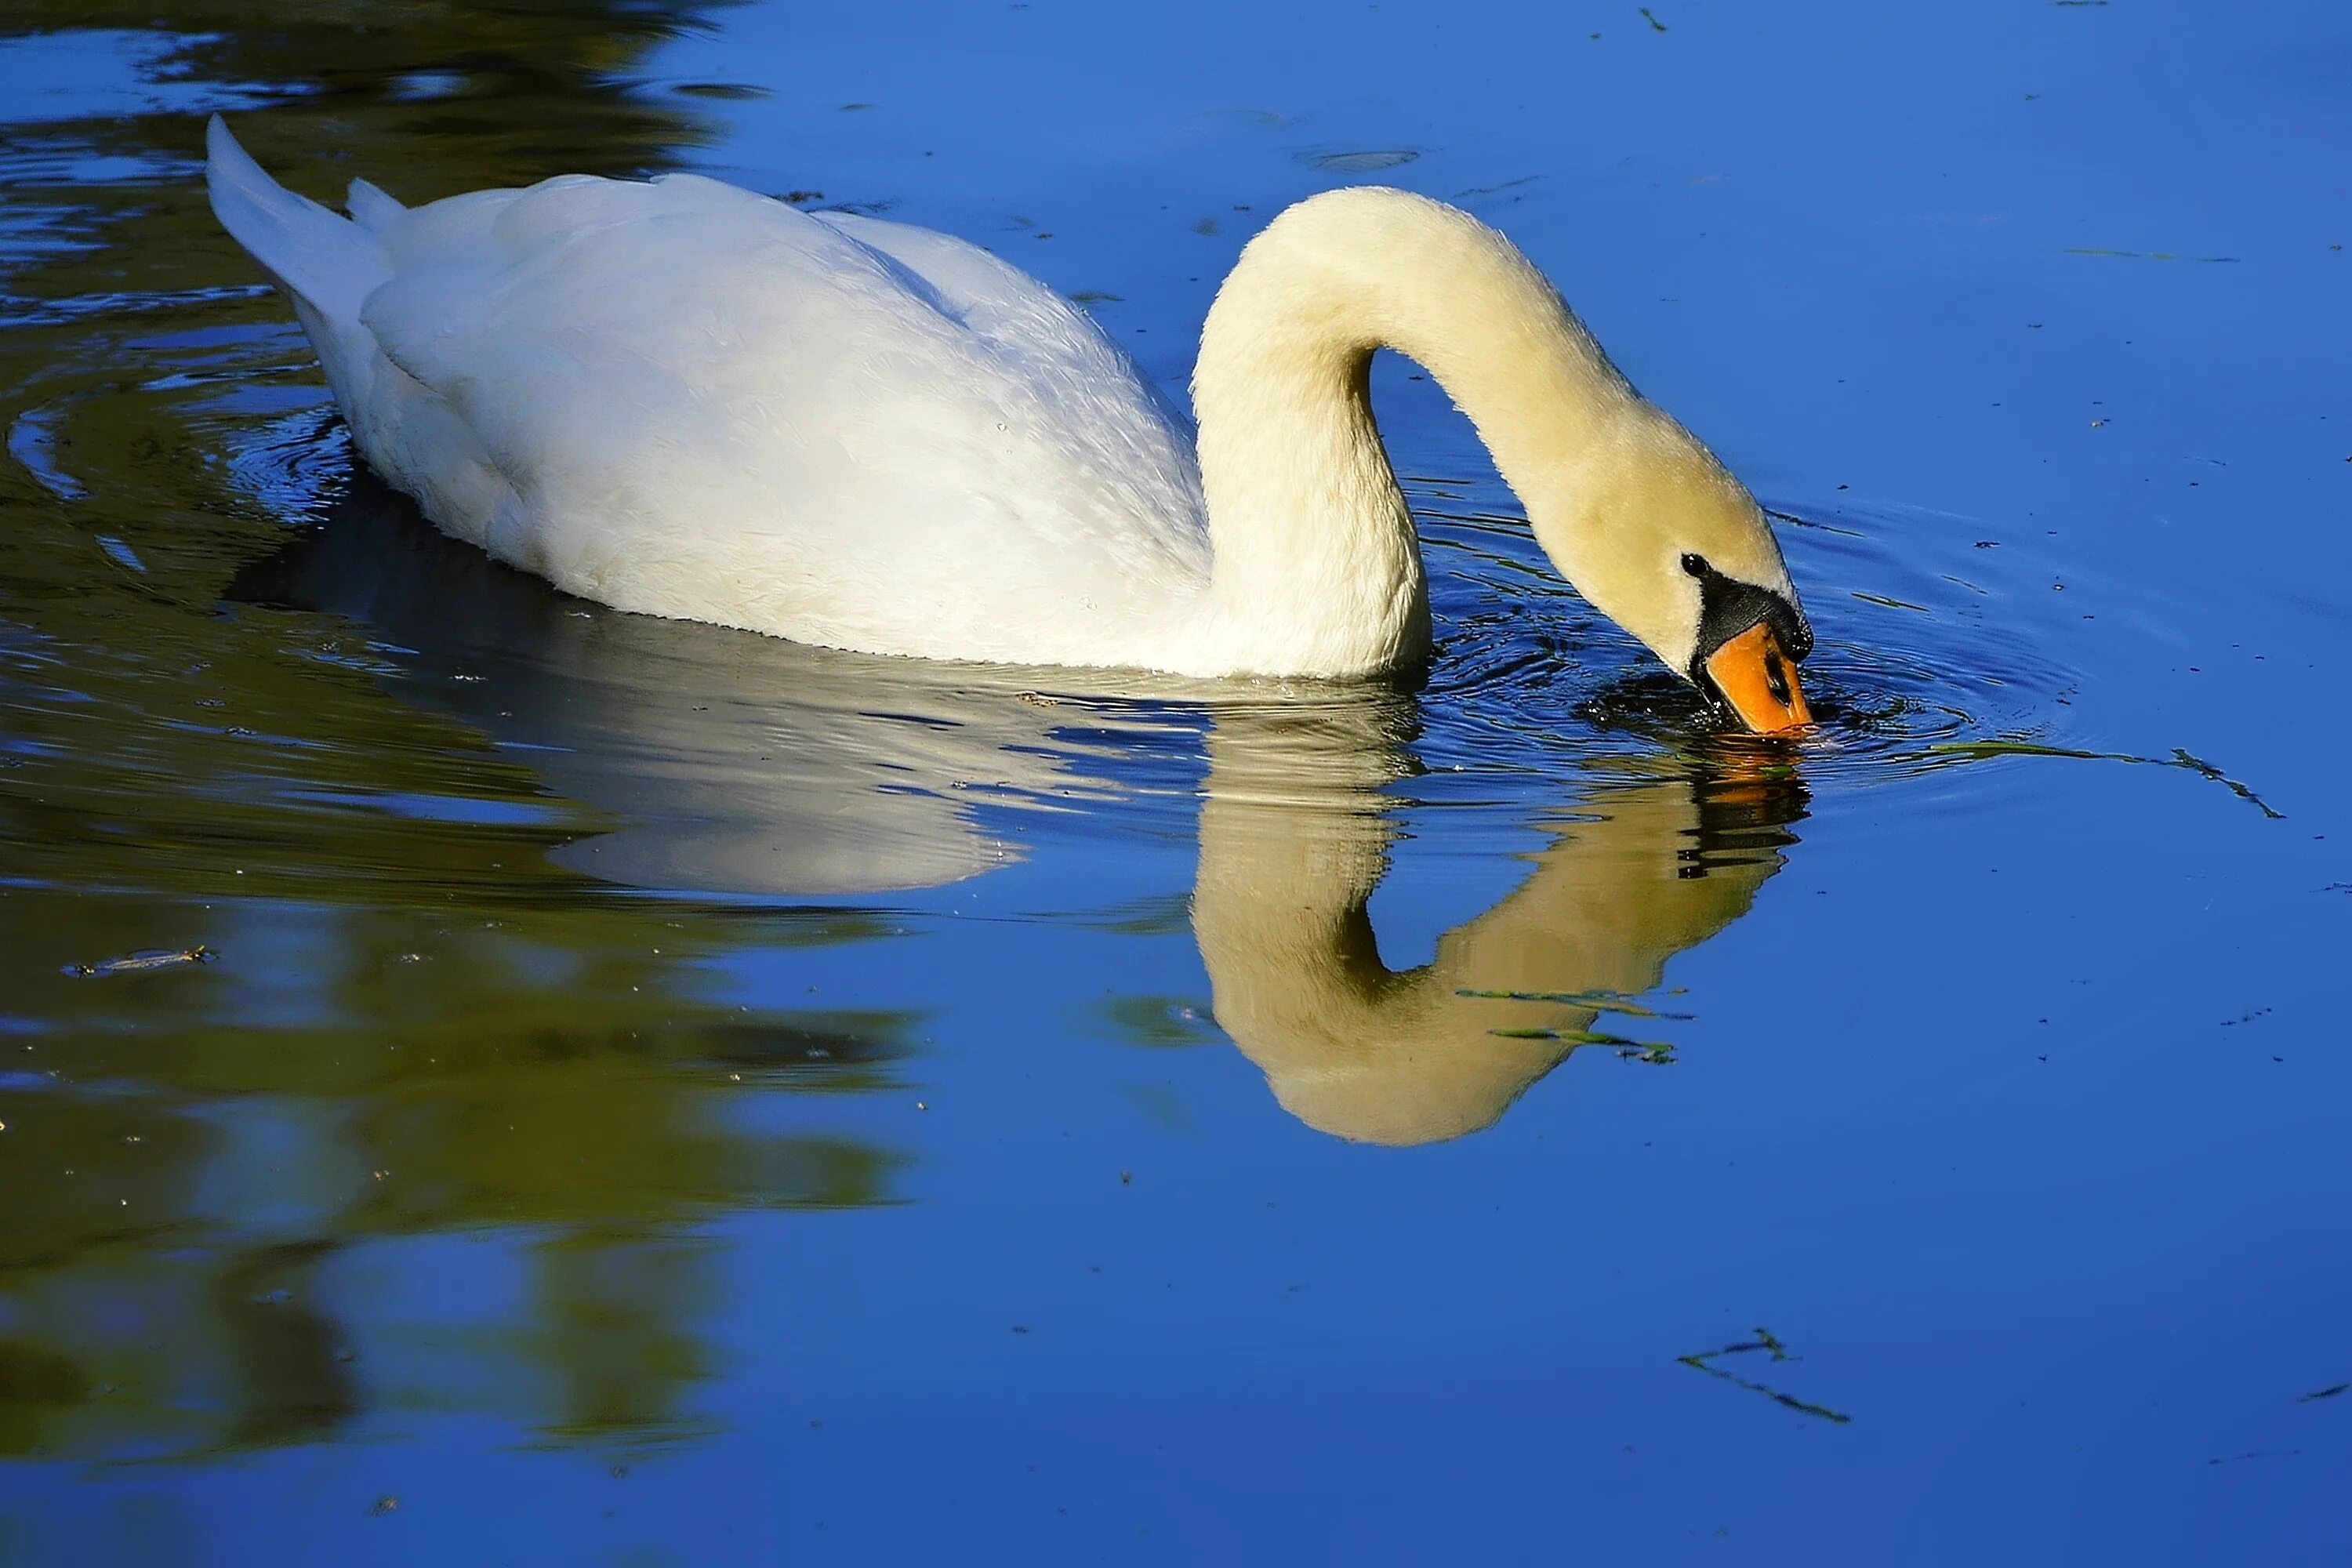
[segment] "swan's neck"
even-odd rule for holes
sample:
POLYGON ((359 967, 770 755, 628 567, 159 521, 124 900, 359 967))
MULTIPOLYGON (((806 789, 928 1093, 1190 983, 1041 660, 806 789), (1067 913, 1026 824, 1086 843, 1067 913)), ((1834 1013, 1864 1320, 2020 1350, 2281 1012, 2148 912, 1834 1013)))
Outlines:
POLYGON ((1412 522, 1373 423, 1368 365, 1375 350, 1390 346, 1423 364, 1472 419, 1503 476, 1526 505, 1575 481, 1578 468, 1610 444, 1610 427, 1640 401, 1546 280, 1510 243, 1459 210, 1394 190, 1362 188, 1332 193, 1291 208, 1246 248, 1207 317, 1193 386, 1202 472, 1215 562, 1208 608, 1234 668, 1342 677, 1391 669, 1425 657, 1430 638, 1426 583, 1412 522))

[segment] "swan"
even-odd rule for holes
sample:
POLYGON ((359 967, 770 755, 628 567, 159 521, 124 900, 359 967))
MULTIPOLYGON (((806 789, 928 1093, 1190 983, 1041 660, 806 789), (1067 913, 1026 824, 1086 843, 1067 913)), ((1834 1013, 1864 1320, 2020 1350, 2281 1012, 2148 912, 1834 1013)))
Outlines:
POLYGON ((838 212, 810 213, 706 177, 677 173, 643 183, 571 175, 407 207, 364 179, 351 183, 346 218, 276 184, 213 116, 206 177, 215 216, 289 298, 362 458, 442 530, 574 595, 618 607, 870 653, 1019 664, 1138 668, 1187 676, 1367 677, 1414 667, 1432 651, 1426 576, 1413 525, 1372 419, 1367 367, 1384 345, 1422 363, 1471 418, 1554 565, 1593 605, 1759 732, 1811 723, 1797 670, 1812 637, 1776 541, 1756 500, 1696 437, 1636 392, 1538 269, 1503 237, 1458 208, 1391 188, 1343 188, 1295 204, 1248 244, 1207 314, 1192 383, 1193 428, 1081 310, 982 247, 935 231, 838 212))

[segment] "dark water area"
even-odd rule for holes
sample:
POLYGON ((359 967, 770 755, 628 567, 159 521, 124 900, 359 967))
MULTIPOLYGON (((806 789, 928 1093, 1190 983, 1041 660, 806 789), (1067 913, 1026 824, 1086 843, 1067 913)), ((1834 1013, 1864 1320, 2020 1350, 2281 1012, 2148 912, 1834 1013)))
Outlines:
POLYGON ((2352 865, 2342 686, 2351 648, 2352 23, 2321 4, 1551 7, 939 7, 847 22, 768 5, 145 8, 30 3, 0 21, 0 1563, 1400 1562, 2339 1563, 2352 1552, 2352 1063, 2345 1048, 2352 865), (1429 557, 1440 647, 1426 679, 1385 686, 1211 682, 876 659, 622 614, 565 597, 441 537, 355 463, 299 331, 204 205, 201 126, 214 110, 290 185, 325 199, 362 174, 410 202, 559 174, 687 170, 972 237, 1075 297, 1180 398, 1207 300, 1245 239, 1292 199, 1371 179, 1460 202, 1527 247, 1643 388, 1706 437, 1770 506, 1821 640, 1805 673, 1822 727, 1793 748, 1739 738, 1551 574, 1468 427, 1411 363, 1382 360, 1374 395, 1429 557))

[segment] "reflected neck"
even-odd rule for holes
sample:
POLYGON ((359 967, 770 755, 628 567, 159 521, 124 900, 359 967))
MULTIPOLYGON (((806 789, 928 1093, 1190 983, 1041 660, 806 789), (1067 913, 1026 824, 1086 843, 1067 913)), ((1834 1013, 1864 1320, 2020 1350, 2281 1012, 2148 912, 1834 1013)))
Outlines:
POLYGON ((1431 640, 1426 581, 1412 522, 1374 425, 1369 393, 1370 358, 1389 346, 1423 363, 1471 419, 1523 505, 1569 485, 1638 398, 1544 278, 1508 241, 1459 210, 1400 191, 1364 187, 1330 193, 1291 208, 1247 247, 1208 315, 1192 389, 1214 565, 1209 613, 1235 668, 1343 678, 1395 669, 1425 658, 1431 640))

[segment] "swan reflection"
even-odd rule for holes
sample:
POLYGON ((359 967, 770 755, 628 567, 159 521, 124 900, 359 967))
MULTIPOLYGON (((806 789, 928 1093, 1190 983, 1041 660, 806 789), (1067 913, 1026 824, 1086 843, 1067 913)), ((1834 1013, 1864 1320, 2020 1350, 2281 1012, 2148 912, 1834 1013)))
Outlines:
POLYGON ((1601 1013, 1643 1014, 1629 998, 1658 985, 1666 961, 1736 921, 1779 866, 1805 795, 1795 777, 1760 761, 1594 789, 1550 827, 1525 880, 1492 909, 1442 935, 1429 964, 1394 972, 1382 962, 1368 908, 1400 830, 1393 799, 1378 791, 1398 767, 1394 717, 1371 705, 1292 722, 1265 713, 1223 717, 1208 740, 1212 762, 1192 916, 1219 1024, 1264 1072, 1283 1107, 1312 1127, 1349 1139, 1402 1145, 1453 1138, 1490 1125, 1523 1090, 1585 1043, 1643 1050, 1596 1029, 1601 1013))
POLYGON ((1283 1107, 1312 1127, 1346 1139, 1405 1145, 1479 1131, 1580 1045, 1645 1055, 1638 995, 1657 986, 1667 961, 1738 920, 1781 862, 1806 794, 1784 761, 1752 752, 1601 764, 1548 823, 1522 882, 1492 908, 1444 934, 1430 963, 1400 972, 1384 963, 1368 908, 1402 830, 1393 784, 1412 771, 1420 702, 1385 688, 1343 689, 1268 701, 1230 686, 1154 682, 1139 703, 1134 677, 1111 677, 1090 701, 1084 672, 1052 671, 1062 698, 1024 689, 1022 671, 844 654, 585 606, 426 531, 401 501, 362 478, 336 519, 244 574, 232 596, 334 611, 368 625, 419 693, 499 738, 555 788, 608 816, 612 826, 558 852, 571 866, 626 885, 774 896, 873 893, 944 884, 992 868, 1019 852, 1018 812, 1135 793, 1158 752, 1170 763, 1171 801, 1182 782, 1173 762, 1206 743, 1192 919, 1219 1025, 1260 1068, 1283 1107))
POLYGON ((406 501, 360 471, 329 521, 240 574, 231 598, 334 613, 362 624, 409 694, 487 732, 556 790, 606 815, 611 826, 557 852, 559 860, 601 879, 644 888, 778 896, 868 894, 949 884, 1004 863, 1018 848, 983 822, 980 805, 995 798, 1042 805, 1112 788, 1093 768, 1107 750, 1059 733, 1069 715, 1002 668, 856 655, 620 612, 565 597, 429 530, 406 501))

